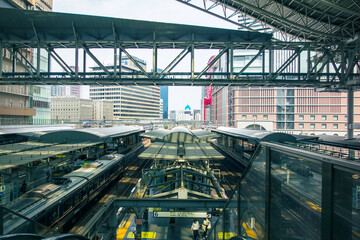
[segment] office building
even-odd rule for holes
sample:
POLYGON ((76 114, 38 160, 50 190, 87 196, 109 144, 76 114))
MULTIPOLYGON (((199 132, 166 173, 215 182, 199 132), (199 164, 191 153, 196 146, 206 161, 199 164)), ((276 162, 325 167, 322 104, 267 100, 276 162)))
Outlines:
POLYGON ((113 120, 113 102, 108 100, 95 100, 93 101, 94 107, 94 111, 93 120, 113 120))
POLYGON ((51 112, 51 117, 54 122, 63 123, 76 123, 80 121, 89 120, 93 120, 94 116, 94 102, 89 99, 82 99, 74 97, 52 97, 51 112))
MULTIPOLYGON (((92 85, 90 88, 90 98, 94 100, 99 100, 106 99, 114 102, 114 119, 159 119, 161 115, 160 112, 160 86, 126 86, 110 85, 106 86, 98 85, 92 85)), ((134 72, 139 71, 138 67, 127 57, 123 57, 121 67, 122 72, 134 72)), ((146 61, 133 57, 145 70, 146 68, 146 61)), ((102 71, 101 67, 92 67, 92 71, 102 71)), ((113 65, 107 65, 106 67, 109 71, 113 71, 113 65)))

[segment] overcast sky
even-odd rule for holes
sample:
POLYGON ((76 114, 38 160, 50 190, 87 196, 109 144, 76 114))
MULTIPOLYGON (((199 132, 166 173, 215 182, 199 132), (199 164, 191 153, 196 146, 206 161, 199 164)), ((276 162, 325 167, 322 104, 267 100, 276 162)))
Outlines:
MULTIPOLYGON (((132 19, 162 22, 185 24, 203 26, 236 29, 236 26, 186 5, 173 0, 79 0, 53 0, 53 11, 60 12, 83 14, 132 19)), ((200 105, 201 91, 200 87, 169 87, 169 110, 183 110, 188 103, 194 109, 200 109, 200 105)), ((195 71, 201 71, 206 65, 210 57, 218 52, 215 50, 195 51, 195 71)), ((158 50, 158 67, 164 69, 181 50, 158 50)), ((148 50, 128 50, 131 54, 146 61, 148 66, 147 68, 149 72, 152 65, 152 49, 148 50)), ((113 50, 105 51, 94 51, 93 52, 103 64, 113 64, 113 50)), ((189 71, 190 67, 190 56, 188 56, 172 71, 189 71)), ((59 54, 72 65, 74 55, 73 51, 63 51, 59 54)), ((89 66, 95 66, 94 62, 87 60, 89 66)), ((202 0, 192 0, 195 2, 202 3, 202 0)), ((220 11, 223 9, 219 8, 214 10, 220 11)), ((207 0, 208 4, 213 3, 207 0)), ((59 67, 54 64, 54 68, 59 67)))

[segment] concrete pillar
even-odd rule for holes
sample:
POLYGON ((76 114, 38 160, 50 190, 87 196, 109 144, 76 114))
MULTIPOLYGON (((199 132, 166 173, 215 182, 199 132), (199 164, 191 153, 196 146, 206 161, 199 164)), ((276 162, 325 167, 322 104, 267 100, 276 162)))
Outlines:
POLYGON ((354 114, 354 91, 352 87, 349 87, 348 89, 347 102, 347 139, 353 139, 353 132, 354 114))

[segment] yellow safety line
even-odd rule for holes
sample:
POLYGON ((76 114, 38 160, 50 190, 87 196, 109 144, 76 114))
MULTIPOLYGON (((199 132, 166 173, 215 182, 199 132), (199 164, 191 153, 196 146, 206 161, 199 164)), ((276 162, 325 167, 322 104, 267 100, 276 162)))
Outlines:
POLYGON ((115 239, 119 240, 123 240, 128 229, 131 223, 134 216, 133 213, 128 220, 124 227, 120 227, 117 232, 117 238, 115 239))
POLYGON ((352 230, 353 233, 359 237, 360 237, 360 234, 354 230, 352 230))
POLYGON ((257 239, 257 237, 255 233, 252 229, 248 228, 246 224, 244 223, 246 222, 243 222, 243 226, 248 236, 252 238, 257 239))

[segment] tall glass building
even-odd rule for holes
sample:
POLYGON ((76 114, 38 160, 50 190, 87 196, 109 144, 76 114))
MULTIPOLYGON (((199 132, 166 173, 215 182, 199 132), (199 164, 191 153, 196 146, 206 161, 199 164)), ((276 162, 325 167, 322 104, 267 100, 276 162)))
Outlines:
POLYGON ((164 119, 168 119, 168 86, 161 86, 160 89, 160 97, 163 101, 163 109, 162 118, 164 119))

